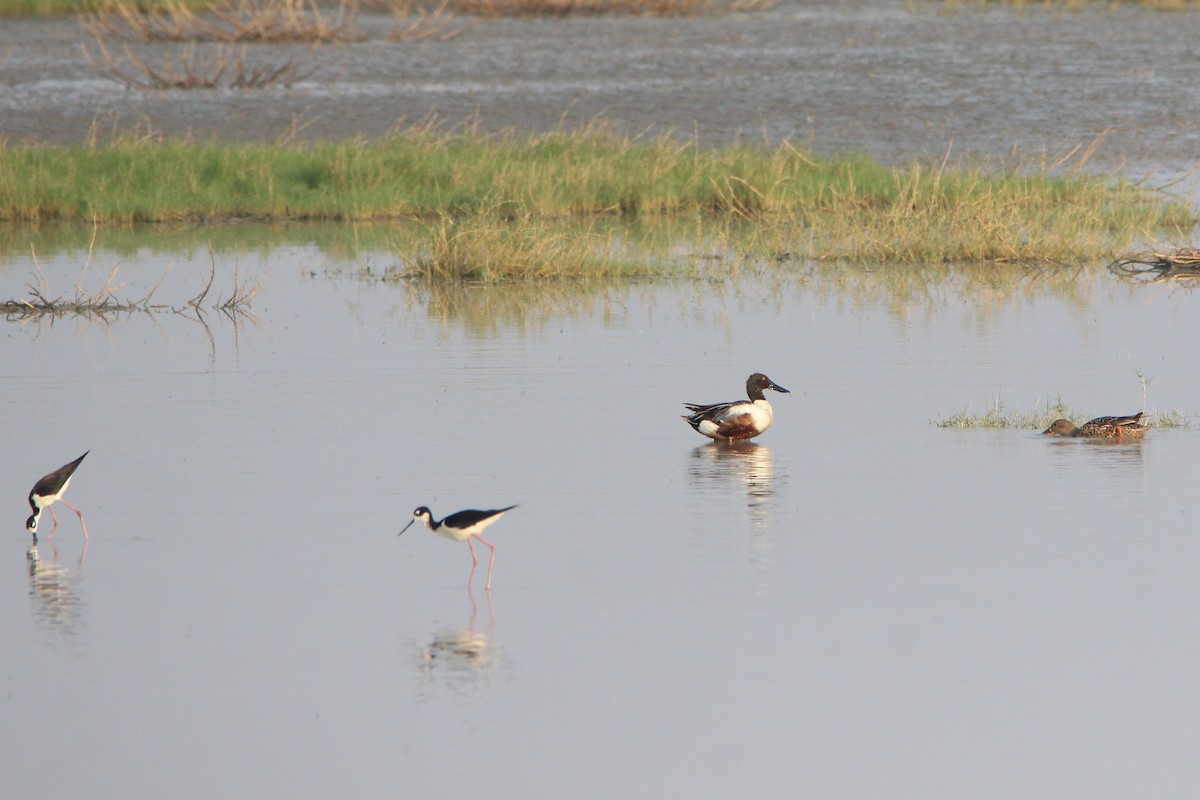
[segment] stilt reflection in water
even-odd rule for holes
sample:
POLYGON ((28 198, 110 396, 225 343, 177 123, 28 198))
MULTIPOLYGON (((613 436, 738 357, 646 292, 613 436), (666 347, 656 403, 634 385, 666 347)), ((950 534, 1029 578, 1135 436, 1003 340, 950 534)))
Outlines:
MULTIPOLYGON (((43 559, 38 546, 34 545, 26 551, 30 580, 30 596, 34 621, 46 636, 48 641, 56 647, 76 645, 84 627, 82 613, 83 605, 79 591, 81 576, 78 569, 73 570, 59 562, 57 547, 53 547, 49 559, 43 559)), ((84 563, 82 554, 78 563, 84 563)))
POLYGON ((415 662, 423 682, 429 685, 439 684, 467 697, 496 684, 497 668, 506 662, 495 640, 495 612, 490 591, 486 593, 487 621, 485 628, 481 631, 477 625, 479 610, 474 594, 468 586, 467 592, 470 605, 470 617, 466 627, 450 626, 441 628, 434 632, 429 642, 419 647, 415 662))

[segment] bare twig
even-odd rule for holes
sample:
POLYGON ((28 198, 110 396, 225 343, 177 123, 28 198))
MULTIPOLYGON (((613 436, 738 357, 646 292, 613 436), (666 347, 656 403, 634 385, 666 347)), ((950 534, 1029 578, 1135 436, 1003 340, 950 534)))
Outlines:
POLYGON ((218 301, 217 308, 228 313, 236 311, 240 312, 249 306, 254 297, 262 287, 270 273, 264 276, 252 287, 247 288, 247 285, 240 282, 237 265, 235 265, 233 293, 223 302, 218 301))
MULTIPOLYGON (((30 294, 25 298, 0 301, 0 313, 11 319, 21 319, 47 317, 76 316, 106 319, 114 315, 138 311, 149 314, 165 310, 181 313, 186 309, 200 314, 203 301, 208 297, 215 278, 216 267, 215 258, 212 259, 212 271, 202 291, 181 307, 149 303, 172 269, 167 269, 147 294, 139 299, 122 299, 116 292, 125 284, 113 285, 121 265, 115 266, 98 289, 87 291, 79 282, 75 283, 76 295, 71 298, 50 296, 49 286, 35 257, 36 280, 26 285, 30 294)), ((212 307, 228 315, 234 314, 247 315, 250 304, 269 276, 265 276, 251 287, 243 284, 235 270, 233 291, 228 299, 216 302, 212 307)))
POLYGON ((187 302, 187 306, 194 308, 199 308, 209 293, 215 279, 216 267, 215 257, 210 246, 209 248, 210 262, 210 274, 206 283, 201 292, 187 302))
POLYGON ((203 53, 193 44, 172 53, 160 63, 153 64, 133 51, 128 44, 122 44, 120 56, 110 52, 103 38, 95 36, 96 54, 85 44, 79 46, 92 67, 133 88, 144 89, 207 89, 225 86, 231 88, 265 88, 275 86, 289 86, 312 75, 318 65, 305 63, 294 53, 282 62, 247 65, 247 47, 222 44, 203 53))

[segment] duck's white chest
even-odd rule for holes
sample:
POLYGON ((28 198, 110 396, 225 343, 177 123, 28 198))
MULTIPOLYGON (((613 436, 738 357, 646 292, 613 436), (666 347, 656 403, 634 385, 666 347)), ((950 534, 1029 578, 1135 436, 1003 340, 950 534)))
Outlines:
POLYGON ((755 426, 760 432, 765 431, 771 424, 773 420, 773 410, 770 404, 766 399, 752 401, 751 406, 752 410, 751 412, 755 426))
POLYGON ((760 434, 770 426, 773 418, 773 411, 769 403, 764 399, 739 403, 730 407, 710 420, 705 421, 698 427, 699 432, 712 438, 746 438, 760 434))

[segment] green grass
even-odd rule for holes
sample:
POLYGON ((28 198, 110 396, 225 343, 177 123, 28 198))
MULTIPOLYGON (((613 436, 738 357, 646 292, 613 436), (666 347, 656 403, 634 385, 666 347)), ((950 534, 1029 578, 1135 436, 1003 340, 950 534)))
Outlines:
POLYGON ((1056 420, 1060 418, 1083 421, 1089 418, 1077 410, 1070 408, 1059 398, 1052 404, 1045 404, 1039 410, 1036 403, 1032 411, 1024 412, 1007 408, 1001 399, 995 399, 981 414, 969 408, 935 421, 936 426, 944 428, 1011 428, 1043 430, 1056 420))
POLYGON ((431 226, 427 237, 401 254, 403 267, 394 272, 395 277, 415 278, 427 281, 473 281, 492 282, 508 280, 631 278, 653 274, 646 260, 637 258, 628 249, 617 246, 614 235, 597 230, 583 230, 537 219, 509 220, 483 214, 455 220, 444 217, 431 226))
MULTIPOLYGON (((1031 411, 1026 412, 1007 408, 1001 399, 996 399, 981 414, 969 408, 933 422, 940 428, 1012 428, 1043 431, 1054 421, 1061 418, 1072 420, 1077 425, 1102 414, 1089 414, 1069 407, 1059 398, 1053 403, 1044 405, 1039 409, 1036 403, 1031 411)), ((1178 410, 1160 411, 1156 409, 1148 409, 1145 424, 1153 428, 1172 428, 1187 427, 1191 424, 1187 416, 1178 410)), ((1127 410, 1107 413, 1128 413, 1127 410)))
POLYGON ((85 221, 106 225, 176 222, 323 220, 370 221, 418 218, 444 229, 471 217, 481 220, 476 243, 487 230, 504 237, 504 220, 543 220, 705 214, 716 222, 753 221, 761 247, 810 258, 889 262, 1084 261, 1103 257, 1152 231, 1177 237, 1194 225, 1189 207, 1119 179, 1076 173, 1053 174, 1035 165, 997 172, 969 165, 948 169, 922 162, 895 169, 862 156, 822 159, 787 144, 771 147, 741 144, 710 148, 679 138, 630 139, 596 125, 576 132, 488 135, 470 130, 449 135, 419 128, 377 142, 345 141, 298 145, 246 144, 129 137, 89 146, 0 145, 0 220, 34 223, 85 221))

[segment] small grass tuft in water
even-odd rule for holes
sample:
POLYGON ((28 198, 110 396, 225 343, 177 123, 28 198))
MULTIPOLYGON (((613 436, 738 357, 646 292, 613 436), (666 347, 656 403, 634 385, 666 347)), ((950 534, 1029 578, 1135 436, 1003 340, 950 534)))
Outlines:
POLYGON ((1075 419, 1082 415, 1065 405, 1061 398, 1039 410, 1035 407, 1033 411, 1023 412, 1006 407, 1001 399, 995 398, 983 413, 976 412, 969 407, 948 417, 935 421, 936 426, 944 428, 999 428, 1044 429, 1052 422, 1060 418, 1075 419))
MULTIPOLYGON (((982 414, 968 408, 939 420, 934 420, 934 424, 942 428, 1010 428, 1042 431, 1057 419, 1065 418, 1079 425, 1099 415, 1083 413, 1066 405, 1060 398, 1038 410, 1036 402, 1033 411, 1025 412, 1008 408, 997 397, 982 414)), ((1190 427, 1190 421, 1187 415, 1176 409, 1161 411, 1154 407, 1144 412, 1146 416, 1144 423, 1153 428, 1173 428, 1190 427)), ((1120 410, 1110 413, 1126 413, 1120 410)))
POLYGON ((538 219, 510 217, 500 213, 498 206, 494 211, 461 217, 443 216, 430 225, 428 236, 402 258, 407 267, 399 273, 402 277, 429 281, 484 282, 554 278, 591 278, 632 277, 648 273, 648 267, 619 257, 611 234, 562 226, 538 219))

